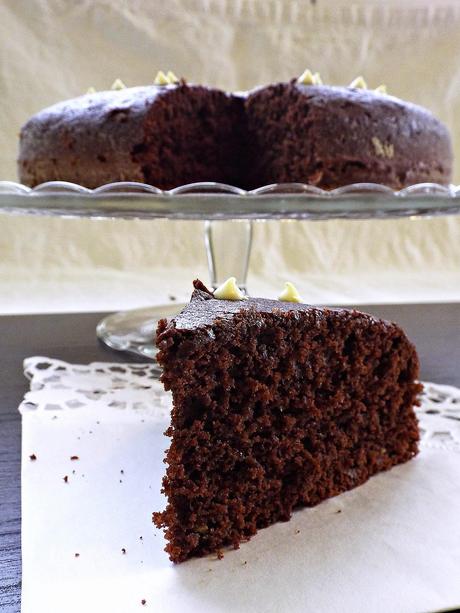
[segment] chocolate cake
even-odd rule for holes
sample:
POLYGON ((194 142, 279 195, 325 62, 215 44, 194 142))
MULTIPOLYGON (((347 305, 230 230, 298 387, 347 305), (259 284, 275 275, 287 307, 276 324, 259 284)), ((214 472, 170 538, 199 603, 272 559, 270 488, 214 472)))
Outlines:
POLYGON ((165 511, 154 513, 154 524, 165 529, 169 558, 175 562, 214 552, 249 539, 259 529, 290 518, 294 508, 313 505, 364 483, 369 477, 412 458, 417 453, 418 429, 413 407, 421 387, 417 382, 418 360, 415 349, 399 326, 353 310, 320 308, 259 298, 233 301, 216 299, 198 280, 190 303, 173 321, 160 320, 157 333, 158 360, 163 369, 162 380, 166 390, 172 390, 173 402, 171 425, 166 434, 172 439, 166 458, 167 469, 163 484, 168 501, 165 511))
POLYGON ((20 181, 31 186, 53 180, 67 180, 92 188, 114 181, 141 181, 166 189, 193 182, 212 181, 227 183, 244 188, 254 188, 271 183, 296 182, 308 183, 327 189, 357 182, 383 183, 397 189, 419 182, 450 183, 452 170, 452 152, 450 138, 446 127, 426 110, 380 92, 352 87, 335 87, 303 83, 295 80, 259 88, 246 94, 232 94, 183 82, 94 93, 54 105, 31 118, 21 130, 18 165, 20 181))

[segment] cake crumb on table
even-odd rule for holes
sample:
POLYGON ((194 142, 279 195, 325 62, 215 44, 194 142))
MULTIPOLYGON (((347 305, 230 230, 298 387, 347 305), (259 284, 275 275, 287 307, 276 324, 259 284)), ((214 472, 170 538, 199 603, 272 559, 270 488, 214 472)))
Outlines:
POLYGON ((37 458, 36 453, 35 455, 34 453, 29 456, 29 457, 31 461, 33 461, 37 460, 37 458))
POLYGON ((122 548, 121 551, 123 555, 126 554, 126 548, 122 548))
POLYGON ((141 602, 141 603, 143 606, 146 605, 146 599, 142 599, 141 602))
POLYGON ((342 511, 343 510, 339 509, 334 513, 338 514, 342 512, 342 511))
POLYGON ((74 455, 70 457, 70 460, 75 461, 75 460, 79 460, 79 456, 75 455, 74 455))
POLYGON ((80 554, 79 553, 75 553, 74 556, 76 558, 80 557, 80 554))
POLYGON ((63 477, 63 481, 66 483, 68 483, 68 477, 67 475, 63 477))

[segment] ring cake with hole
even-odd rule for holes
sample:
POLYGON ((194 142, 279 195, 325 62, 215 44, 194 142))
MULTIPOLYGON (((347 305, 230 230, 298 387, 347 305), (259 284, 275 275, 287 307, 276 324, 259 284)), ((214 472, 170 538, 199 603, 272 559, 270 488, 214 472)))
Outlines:
POLYGON ((260 87, 247 93, 227 93, 214 88, 188 84, 175 78, 157 77, 156 84, 143 87, 124 88, 120 83, 114 91, 92 92, 47 108, 31 118, 21 129, 18 168, 20 180, 29 187, 53 180, 70 181, 92 189, 111 182, 126 181, 146 182, 164 190, 190 183, 207 181, 226 183, 250 190, 267 184, 299 182, 329 189, 360 182, 385 184, 396 190, 421 182, 449 184, 452 172, 452 146, 447 128, 427 110, 387 94, 381 88, 374 90, 367 89, 363 80, 357 80, 348 87, 327 86, 307 71, 302 76, 289 82, 260 87))

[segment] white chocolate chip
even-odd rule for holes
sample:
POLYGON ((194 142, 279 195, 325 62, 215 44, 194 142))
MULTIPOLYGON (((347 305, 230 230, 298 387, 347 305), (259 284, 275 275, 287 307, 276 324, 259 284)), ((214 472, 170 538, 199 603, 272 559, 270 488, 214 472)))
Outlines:
POLYGON ((304 85, 321 85, 322 81, 320 76, 318 72, 314 74, 307 68, 297 80, 298 83, 304 85))
POLYGON ((224 300, 228 300, 235 301, 248 299, 243 293, 237 286, 235 277, 230 277, 214 291, 214 298, 224 300))
POLYGON ((179 82, 179 79, 170 69, 166 75, 166 79, 167 78, 169 83, 171 84, 175 84, 179 82))
POLYGON ((96 89, 95 88, 91 86, 92 87, 89 87, 86 93, 87 94, 94 94, 96 93, 96 89))
POLYGON ((280 301, 287 302, 302 303, 303 301, 298 292, 295 286, 290 282, 285 282, 285 288, 278 298, 280 301))
POLYGON ((373 136, 371 140, 372 144, 373 144, 376 155, 379 156, 390 159, 394 157, 394 145, 390 143, 383 143, 377 136, 373 136))
POLYGON ((313 85, 314 83, 314 77, 312 72, 308 69, 306 69, 302 74, 302 75, 298 77, 297 81, 299 84, 308 85, 313 85))
POLYGON ((383 94, 387 94, 387 88, 385 84, 382 84, 377 87, 374 91, 377 93, 383 94))
POLYGON ((367 89, 367 85, 363 77, 359 76, 353 80, 349 86, 350 88, 363 89, 367 89))
POLYGON ((323 83, 319 72, 315 72, 313 76, 315 86, 316 85, 322 85, 323 83))
POLYGON ((122 79, 117 78, 113 83, 111 87, 111 90, 122 90, 126 88, 125 84, 120 80, 122 79))
POLYGON ((155 85, 159 85, 161 86, 170 84, 170 82, 166 74, 161 70, 159 70, 155 78, 154 83, 155 85))

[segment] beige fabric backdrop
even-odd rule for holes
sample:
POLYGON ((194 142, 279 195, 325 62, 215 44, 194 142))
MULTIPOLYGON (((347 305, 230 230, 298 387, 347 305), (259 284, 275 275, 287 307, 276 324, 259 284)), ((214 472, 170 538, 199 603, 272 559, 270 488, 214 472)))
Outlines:
MULTIPOLYGON (((320 71, 326 83, 346 84, 361 73, 372 87, 384 81, 391 93, 429 107, 451 127, 456 153, 456 182, 460 180, 460 3, 428 0, 345 1, 217 0, 120 1, 98 0, 4 0, 0 5, 0 179, 16 179, 15 161, 19 127, 31 114, 58 100, 79 95, 92 85, 98 89, 108 88, 117 76, 130 86, 151 82, 158 68, 171 69, 188 80, 233 89, 249 88, 262 83, 292 78, 308 66, 320 71)), ((188 293, 190 279, 198 274, 207 279, 201 223, 154 222, 120 222, 13 217, 0 215, 0 312, 18 312, 112 308, 141 305, 165 299, 170 292, 183 297, 188 293)), ((308 300, 331 302, 460 299, 460 218, 414 221, 291 223, 257 224, 250 273, 251 290, 272 293, 285 277, 295 280, 308 300)))

